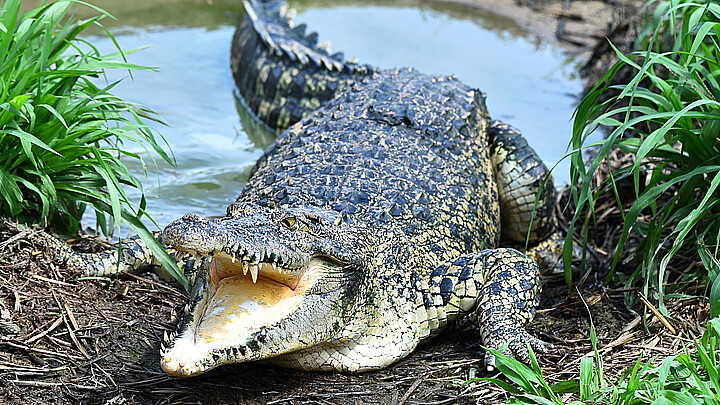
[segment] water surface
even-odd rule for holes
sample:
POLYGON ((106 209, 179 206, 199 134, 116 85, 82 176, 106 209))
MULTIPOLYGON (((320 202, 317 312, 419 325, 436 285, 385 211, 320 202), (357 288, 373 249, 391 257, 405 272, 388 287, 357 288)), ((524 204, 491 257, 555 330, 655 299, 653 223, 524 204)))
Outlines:
MULTIPOLYGON (((174 168, 160 163, 160 171, 149 171, 146 189, 148 200, 147 209, 161 227, 187 212, 219 216, 244 186, 250 168, 273 138, 247 115, 237 98, 229 66, 229 51, 235 20, 241 12, 236 2, 185 1, 94 2, 119 18, 117 22, 105 20, 123 50, 149 45, 153 47, 128 55, 129 62, 156 67, 157 71, 133 72, 131 79, 126 71, 109 72, 104 81, 123 80, 114 90, 117 95, 154 109, 170 126, 155 126, 172 147, 178 165, 174 168)), ((353 1, 315 2, 290 2, 299 10, 296 20, 319 32, 321 41, 331 39, 334 50, 379 67, 412 66, 425 73, 456 74, 463 82, 487 92, 489 109, 494 119, 501 119, 519 128, 550 167, 563 156, 571 130, 570 119, 581 84, 575 73, 575 65, 557 45, 545 42, 525 31, 510 20, 486 12, 434 2, 393 2, 389 4, 353 1)), ((115 51, 109 39, 98 36, 90 38, 98 48, 109 53, 115 51)), ((567 182, 567 164, 556 169, 556 184, 567 182)), ((143 170, 138 166, 133 169, 142 177, 143 170)))

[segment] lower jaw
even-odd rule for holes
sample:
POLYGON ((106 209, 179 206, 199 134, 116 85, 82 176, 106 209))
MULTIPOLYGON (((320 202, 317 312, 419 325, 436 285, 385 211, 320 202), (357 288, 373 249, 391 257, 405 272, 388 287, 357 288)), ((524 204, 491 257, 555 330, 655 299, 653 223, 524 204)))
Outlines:
POLYGON ((288 316, 300 306, 308 275, 304 275, 299 285, 295 290, 262 276, 255 282, 248 276, 240 274, 213 280, 213 274, 217 275, 217 268, 210 272, 209 288, 193 312, 191 323, 184 328, 184 332, 173 339, 168 350, 161 354, 161 368, 168 374, 175 376, 192 376, 200 374, 221 364, 236 363, 264 357, 259 353, 258 336, 262 331, 288 316))

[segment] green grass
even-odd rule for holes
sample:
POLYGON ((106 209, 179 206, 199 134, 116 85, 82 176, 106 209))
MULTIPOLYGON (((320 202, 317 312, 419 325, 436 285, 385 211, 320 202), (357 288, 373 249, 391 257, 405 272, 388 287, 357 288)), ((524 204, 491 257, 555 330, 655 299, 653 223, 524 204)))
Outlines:
MULTIPOLYGON (((576 404, 688 404, 720 405, 720 317, 720 255, 720 82, 720 56, 717 51, 720 40, 720 5, 715 1, 666 0, 647 2, 652 13, 636 44, 637 51, 625 56, 615 48, 619 60, 581 102, 575 113, 571 146, 571 196, 577 208, 569 229, 583 228, 586 243, 590 221, 594 220, 594 202, 600 193, 612 192, 623 215, 622 235, 606 280, 624 279, 631 285, 639 285, 646 295, 655 297, 662 312, 668 315, 663 302, 672 292, 666 290, 667 282, 705 281, 713 319, 707 323, 707 332, 681 354, 664 358, 641 359, 615 383, 604 376, 594 328, 590 334, 595 356, 580 359, 579 378, 552 385, 548 384, 534 359, 530 367, 496 352, 498 368, 508 380, 489 379, 514 394, 509 404, 563 404, 563 394, 572 393, 576 404), (633 155, 632 163, 611 173, 608 181, 593 188, 591 180, 600 166, 616 148, 633 155), (616 274, 620 252, 632 231, 643 241, 634 252, 638 266, 632 274, 616 274), (587 138, 601 126, 610 133, 604 141, 588 145, 587 138), (634 195, 620 195, 617 185, 620 180, 634 185, 634 195), (614 85, 616 76, 630 69, 631 80, 614 85), (672 268, 681 260, 695 264, 682 273, 672 268), (586 167, 584 153, 590 146, 598 152, 586 167)), ((564 257, 567 283, 571 283, 572 233, 566 239, 564 257)))
MULTIPOLYGON (((575 114, 572 142, 571 180, 572 196, 577 209, 570 226, 582 225, 586 230, 592 218, 593 203, 598 193, 608 190, 615 193, 618 203, 632 199, 632 206, 624 213, 622 234, 607 281, 613 278, 621 250, 630 232, 637 232, 643 241, 634 254, 639 264, 634 274, 624 275, 630 284, 641 285, 646 296, 655 298, 659 303, 660 310, 667 314, 663 304, 667 283, 699 280, 707 282, 712 315, 720 314, 720 270, 718 250, 720 246, 720 122, 720 56, 717 51, 720 40, 720 5, 712 1, 675 0, 649 3, 657 6, 638 42, 643 50, 627 55, 617 52, 620 60, 579 104, 575 114), (634 163, 611 174, 610 181, 592 190, 590 178, 615 147, 635 156, 634 163), (600 126, 610 128, 607 140, 597 143, 598 152, 589 166, 585 165, 583 153, 588 136, 600 126), (671 272, 673 262, 680 256, 703 263, 684 275, 671 272), (623 66, 634 70, 634 77, 625 85, 611 85, 612 80, 623 66), (619 196, 615 184, 621 178, 632 180, 636 195, 619 196), (608 92, 615 95, 600 102, 608 92)), ((570 282, 571 234, 565 246, 566 279, 570 282)))
POLYGON ((187 284, 174 263, 141 221, 145 203, 144 194, 136 205, 130 201, 124 191, 128 186, 142 191, 142 183, 130 173, 122 160, 142 158, 124 145, 140 145, 152 156, 151 151, 171 164, 174 159, 163 149, 164 139, 155 136, 142 119, 153 117, 149 111, 112 95, 111 91, 117 82, 99 88, 97 84, 105 69, 149 69, 128 63, 122 50, 113 55, 101 55, 92 44, 77 37, 87 28, 109 15, 97 8, 98 16, 84 21, 76 21, 68 17, 69 7, 82 2, 62 1, 40 7, 20 16, 20 0, 5 0, 0 11, 0 119, 0 215, 16 218, 22 222, 51 225, 61 233, 77 233, 80 219, 88 206, 95 210, 99 228, 107 235, 124 222, 147 242, 165 266, 183 285, 187 284))
POLYGON ((685 405, 720 405, 720 378, 718 370, 720 366, 720 319, 716 318, 707 323, 707 330, 699 341, 695 340, 691 348, 686 348, 682 354, 666 357, 658 366, 655 358, 645 361, 640 357, 634 367, 623 373, 619 381, 615 383, 607 380, 598 364, 603 364, 597 348, 597 341, 594 328, 591 328, 591 341, 596 356, 581 358, 579 378, 551 385, 547 383, 532 355, 532 367, 494 351, 497 367, 510 382, 494 378, 480 378, 469 381, 491 381, 512 394, 508 404, 534 404, 563 405, 562 395, 572 393, 575 400, 569 404, 639 405, 643 404, 662 405, 678 404, 685 405))

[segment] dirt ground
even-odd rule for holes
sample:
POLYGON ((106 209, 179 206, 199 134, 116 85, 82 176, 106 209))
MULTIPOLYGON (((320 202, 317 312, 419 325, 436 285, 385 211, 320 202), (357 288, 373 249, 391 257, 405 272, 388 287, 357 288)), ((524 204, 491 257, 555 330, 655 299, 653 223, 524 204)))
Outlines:
MULTIPOLYGON (((474 377, 495 377, 499 374, 483 371, 477 332, 458 327, 449 329, 402 361, 382 371, 353 375, 334 373, 306 373, 251 364, 224 367, 192 379, 171 378, 159 370, 158 350, 164 332, 172 329, 188 295, 150 274, 110 280, 82 280, 81 275, 55 262, 38 229, 25 229, 0 219, 0 403, 159 404, 315 404, 483 404, 504 403, 507 393, 488 381, 465 382, 474 377)), ((549 353, 539 357, 540 366, 550 383, 577 377, 581 357, 593 354, 590 342, 590 322, 594 323, 607 378, 615 380, 638 359, 678 352, 689 337, 702 333, 701 319, 707 319, 707 307, 697 299, 677 300, 668 305, 674 321, 653 315, 650 304, 641 304, 636 291, 605 286, 600 282, 609 266, 609 255, 618 240, 619 213, 611 202, 600 202, 598 211, 602 216, 589 243, 591 272, 575 275, 576 285, 569 291, 561 274, 545 275, 541 307, 529 330, 556 347, 549 353), (624 302, 629 299, 637 302, 630 312, 624 302)), ((571 51, 590 57, 586 72, 598 71, 610 61, 602 50, 605 34, 625 41, 633 34, 628 20, 638 5, 632 1, 488 0, 481 5, 511 16, 541 34, 557 39, 571 51)), ((633 244, 631 239, 621 265, 632 267, 627 261, 633 244)), ((479 0, 450 0, 481 7, 479 0)), ((566 204, 566 191, 558 200, 558 211, 566 204)), ((80 241, 82 246, 93 246, 92 241, 80 241)), ((702 286, 685 286, 689 291, 702 286)))

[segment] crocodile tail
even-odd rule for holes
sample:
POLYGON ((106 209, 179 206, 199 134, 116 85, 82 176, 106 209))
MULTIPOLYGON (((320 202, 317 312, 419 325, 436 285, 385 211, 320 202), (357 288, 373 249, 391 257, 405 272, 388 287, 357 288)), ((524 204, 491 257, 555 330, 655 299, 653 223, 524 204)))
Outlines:
MULTIPOLYGON (((54 254, 54 259, 70 269, 82 271, 85 276, 94 277, 105 277, 114 276, 124 273, 137 274, 144 271, 153 270, 164 280, 171 281, 174 277, 163 268, 148 245, 137 235, 122 240, 120 253, 117 247, 111 248, 95 253, 82 253, 75 251, 65 242, 43 231, 38 231, 34 236, 40 240, 48 247, 48 251, 54 254)), ((189 280, 191 286, 201 262, 193 254, 177 252, 163 243, 160 231, 155 231, 152 236, 165 248, 189 280)))
POLYGON ((231 48, 231 68, 238 88, 248 106, 258 118, 272 128, 281 131, 285 129, 325 104, 350 83, 374 72, 374 68, 344 59, 342 53, 331 54, 329 44, 317 44, 317 33, 305 34, 305 24, 298 25, 294 24, 295 10, 289 8, 284 1, 267 1, 251 0, 244 2, 246 12, 237 25, 231 48))
MULTIPOLYGON (((156 260, 151 250, 139 236, 135 235, 122 241, 122 250, 119 256, 117 248, 112 248, 96 253, 82 253, 74 251, 69 245, 44 231, 40 231, 35 236, 44 242, 54 254, 56 260, 71 269, 82 271, 85 276, 102 277, 115 275, 125 272, 136 274, 151 268, 161 268, 161 264, 156 260)), ((156 239, 160 234, 156 233, 156 239)))

